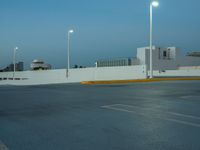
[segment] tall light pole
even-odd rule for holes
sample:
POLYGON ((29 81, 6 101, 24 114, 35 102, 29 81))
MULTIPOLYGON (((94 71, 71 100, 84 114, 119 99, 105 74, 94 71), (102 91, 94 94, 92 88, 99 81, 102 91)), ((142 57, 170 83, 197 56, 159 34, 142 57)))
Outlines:
POLYGON ((70 36, 73 32, 74 34, 74 30, 70 29, 68 32, 68 45, 67 58, 67 64, 66 77, 69 77, 70 61, 70 36))
POLYGON ((13 51, 13 80, 14 80, 16 68, 16 53, 18 49, 18 47, 15 47, 13 51))
POLYGON ((152 24, 153 20, 152 22, 153 18, 153 7, 158 7, 159 5, 158 1, 154 0, 150 0, 150 78, 153 78, 153 54, 152 45, 153 33, 152 35, 153 29, 153 22, 152 24))

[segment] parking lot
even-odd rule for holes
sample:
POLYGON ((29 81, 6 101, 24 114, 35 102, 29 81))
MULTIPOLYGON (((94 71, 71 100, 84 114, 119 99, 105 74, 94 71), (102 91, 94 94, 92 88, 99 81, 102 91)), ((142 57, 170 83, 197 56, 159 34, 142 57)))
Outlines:
POLYGON ((97 150, 200 150, 200 81, 164 81, 166 82, 144 83, 121 84, 109 85, 83 85, 75 84, 32 86, 0 86, 0 150, 97 150))

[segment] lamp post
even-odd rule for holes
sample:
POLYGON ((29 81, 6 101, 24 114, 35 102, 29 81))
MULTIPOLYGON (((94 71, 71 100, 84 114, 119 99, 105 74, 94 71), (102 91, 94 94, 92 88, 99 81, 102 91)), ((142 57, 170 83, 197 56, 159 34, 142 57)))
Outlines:
POLYGON ((150 3, 150 78, 153 78, 153 54, 152 45, 153 33, 152 35, 153 29, 153 22, 152 24, 153 20, 152 22, 153 18, 153 7, 158 7, 159 5, 158 1, 155 0, 151 0, 150 3))
POLYGON ((69 77, 70 61, 70 35, 75 31, 71 29, 68 31, 68 45, 67 58, 67 64, 66 77, 69 77))
POLYGON ((14 80, 16 68, 16 53, 18 49, 18 47, 15 47, 13 51, 13 80, 14 80))

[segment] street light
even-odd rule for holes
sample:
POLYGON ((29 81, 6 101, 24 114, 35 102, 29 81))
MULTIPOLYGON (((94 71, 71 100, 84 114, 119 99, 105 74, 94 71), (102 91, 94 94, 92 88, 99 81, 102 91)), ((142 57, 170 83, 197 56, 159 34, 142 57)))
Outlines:
POLYGON ((18 49, 18 47, 15 47, 13 51, 13 80, 14 80, 16 68, 16 53, 18 49))
POLYGON ((159 5, 158 1, 153 1, 152 4, 154 7, 158 7, 159 5))
POLYGON ((152 43, 153 35, 152 37, 153 27, 152 22, 153 18, 152 11, 153 11, 153 7, 158 7, 159 5, 158 1, 154 0, 151 0, 150 3, 150 78, 153 78, 153 58, 152 54, 153 55, 152 47, 152 43))
POLYGON ((74 30, 70 29, 68 32, 68 49, 67 54, 68 60, 67 64, 66 77, 69 77, 70 61, 70 36, 73 32, 74 34, 74 30))

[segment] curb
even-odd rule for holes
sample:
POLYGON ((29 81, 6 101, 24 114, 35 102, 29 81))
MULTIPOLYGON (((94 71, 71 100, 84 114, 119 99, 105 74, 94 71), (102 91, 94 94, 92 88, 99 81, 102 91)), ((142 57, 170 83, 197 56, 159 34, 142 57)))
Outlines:
POLYGON ((187 77, 182 78, 160 78, 146 79, 142 79, 126 80, 106 80, 102 81, 104 80, 100 81, 84 81, 80 83, 82 84, 88 85, 101 84, 118 84, 123 83, 121 84, 126 83, 138 83, 153 82, 169 81, 189 81, 200 80, 200 77, 187 77))

